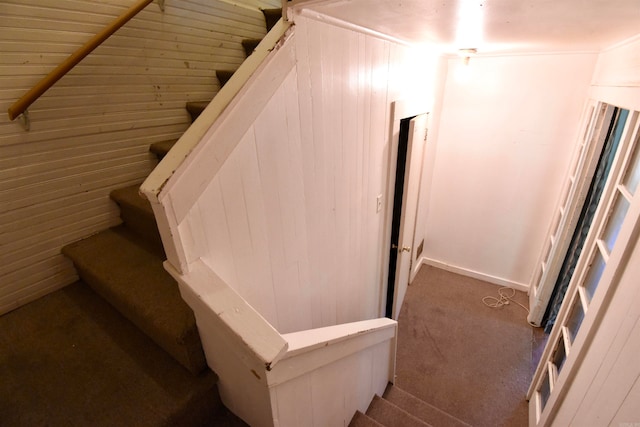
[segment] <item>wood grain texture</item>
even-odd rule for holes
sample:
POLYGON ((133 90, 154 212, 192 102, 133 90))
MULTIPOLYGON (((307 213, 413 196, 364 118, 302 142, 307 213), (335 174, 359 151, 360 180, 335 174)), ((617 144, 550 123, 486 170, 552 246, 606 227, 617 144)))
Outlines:
MULTIPOLYGON (((388 71, 392 55, 402 58, 396 51, 404 48, 383 40, 298 17, 294 34, 279 50, 259 77, 266 86, 252 86, 225 114, 167 184, 162 192, 170 197, 179 227, 192 235, 185 238, 187 258, 202 258, 282 333, 339 324, 378 316, 383 292, 381 260, 384 246, 385 213, 376 211, 376 196, 387 192, 389 151, 389 90, 402 97, 406 92, 388 87, 388 71), (249 110, 238 107, 250 101, 249 110)), ((401 63, 392 65, 401 74, 401 63)))
MULTIPOLYGON (((184 102, 211 99, 219 89, 215 74, 217 68, 236 69, 244 59, 240 40, 247 37, 261 37, 265 34, 264 19, 257 7, 278 7, 278 1, 240 1, 233 4, 225 1, 180 0, 169 2, 163 14, 155 4, 150 5, 89 55, 30 107, 31 130, 25 133, 18 120, 10 122, 5 114, 0 121, 0 262, 0 314, 76 280, 74 269, 58 252, 62 246, 118 223, 118 209, 107 197, 112 189, 141 182, 157 162, 147 151, 150 143, 178 138, 190 125, 184 102)), ((86 1, 66 0, 6 0, 0 6, 0 105, 4 110, 42 77, 132 4, 131 0, 86 1)))
POLYGON ((168 270, 179 283, 181 295, 200 313, 211 313, 209 317, 216 320, 216 324, 226 331, 229 339, 234 340, 238 346, 246 348, 242 353, 251 354, 257 359, 251 363, 253 368, 259 367, 263 369, 267 365, 275 364, 285 355, 288 345, 285 339, 232 289, 228 286, 202 261, 197 261, 189 274, 181 275, 167 264, 168 270))
POLYGON ((345 425, 357 410, 365 410, 374 394, 381 394, 389 381, 394 379, 395 341, 398 323, 386 318, 376 319, 281 335, 201 260, 192 263, 190 272, 182 275, 167 262, 166 266, 179 283, 181 294, 194 311, 209 366, 219 373, 221 397, 228 408, 248 422, 257 426, 290 425, 345 425))
MULTIPOLYGON (((291 35, 267 56, 265 64, 222 113, 197 146, 184 144, 174 160, 179 164, 168 181, 152 177, 142 187, 157 198, 158 212, 168 217, 163 226, 167 240, 176 249, 167 262, 185 288, 183 292, 200 321, 203 340, 210 366, 220 374, 222 401, 253 425, 345 425, 357 410, 365 411, 373 395, 382 392, 395 373, 395 322, 383 318, 354 325, 344 324, 378 317, 383 296, 381 259, 383 255, 386 209, 377 213, 376 195, 387 193, 391 144, 389 97, 410 97, 413 86, 391 88, 388 79, 392 58, 405 58, 391 42, 299 17, 291 35), (282 336, 294 348, 275 363, 262 368, 253 354, 259 348, 269 349, 282 336), (233 326, 242 329, 242 339, 217 326, 225 316, 232 316, 237 307, 239 317, 249 319, 233 326), (197 272, 205 264, 218 279, 197 276, 197 272), (255 333, 266 325, 273 326, 280 335, 255 333), (219 346, 232 347, 235 356, 217 355, 219 346), (265 375, 270 392, 268 402, 264 398, 265 375), (271 410, 274 418, 264 418, 267 410, 271 410), (248 307, 256 312, 246 318, 248 307), (235 295, 233 301, 224 295, 235 295)), ((403 62, 393 64, 394 72, 403 76, 403 62)))
MULTIPOLYGON (((321 361, 333 351, 318 348, 309 353, 300 355, 280 362, 282 369, 295 369, 296 364, 311 370, 307 373, 297 372, 302 374, 282 383, 275 383, 270 389, 274 406, 274 417, 283 425, 309 426, 326 425, 347 425, 357 410, 365 411, 374 395, 383 393, 389 381, 393 381, 393 374, 386 369, 395 357, 390 338, 371 341, 354 352, 342 354, 338 357, 328 359, 316 364, 308 362, 314 359, 321 361)), ((360 337, 352 337, 346 341, 342 341, 338 346, 342 350, 357 341, 360 337)), ((368 336, 376 336, 377 332, 371 331, 368 336)), ((278 364, 272 373, 278 369, 278 364)))
POLYGON ((20 98, 11 105, 8 110, 9 119, 13 120, 26 111, 30 105, 34 102, 45 92, 96 48, 148 5, 153 1, 151 0, 140 0, 126 10, 108 25, 98 32, 58 65, 20 98))

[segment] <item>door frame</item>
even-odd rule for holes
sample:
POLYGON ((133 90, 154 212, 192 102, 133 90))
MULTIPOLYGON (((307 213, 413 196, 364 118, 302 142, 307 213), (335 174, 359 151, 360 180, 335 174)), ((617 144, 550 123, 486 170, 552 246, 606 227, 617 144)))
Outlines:
POLYGON ((385 315, 387 298, 389 266, 390 258, 388 243, 390 242, 393 216, 393 200, 395 188, 395 180, 399 140, 400 126, 401 120, 422 114, 430 114, 429 109, 423 100, 415 99, 402 99, 391 102, 391 116, 388 157, 387 166, 388 170, 387 172, 386 191, 382 194, 385 199, 384 207, 384 228, 382 250, 381 257, 381 277, 382 285, 379 311, 381 316, 385 315))
POLYGON ((576 145, 563 187, 559 202, 554 212, 554 216, 529 287, 529 313, 527 319, 531 325, 539 327, 546 311, 573 235, 589 190, 606 137, 606 132, 602 132, 603 126, 608 126, 613 114, 615 107, 593 100, 588 100, 579 129, 580 135, 576 145))
MULTIPOLYGON (((595 375, 601 367, 602 358, 596 357, 586 364, 585 358, 594 336, 602 324, 605 313, 609 310, 617 314, 618 307, 610 305, 626 263, 637 243, 640 232, 640 187, 631 194, 625 187, 624 180, 630 168, 633 150, 640 150, 640 103, 618 106, 630 110, 610 172, 583 249, 555 323, 546 344, 527 393, 529 404, 529 426, 547 426, 552 424, 562 404, 577 408, 588 389, 581 390, 570 400, 565 398, 580 370, 595 375), (620 224, 619 232, 610 250, 603 242, 616 198, 623 196, 630 204, 620 224), (591 276, 591 267, 596 253, 600 253, 604 261, 604 266, 600 273, 591 276), (582 317, 577 324, 572 319, 574 307, 581 307, 582 317), (593 286, 595 290, 591 296, 586 289, 593 286)), ((598 348, 599 353, 609 348, 598 348)), ((618 331, 611 331, 612 337, 618 331)), ((568 420, 560 420, 561 425, 568 420)), ((616 106, 615 102, 608 105, 616 106)))

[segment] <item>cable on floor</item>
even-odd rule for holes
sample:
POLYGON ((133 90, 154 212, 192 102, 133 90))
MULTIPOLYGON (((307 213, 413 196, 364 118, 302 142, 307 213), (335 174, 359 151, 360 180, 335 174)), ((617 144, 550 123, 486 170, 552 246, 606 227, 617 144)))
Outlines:
POLYGON ((490 296, 486 296, 482 298, 482 302, 487 306, 493 308, 500 308, 505 305, 510 305, 511 301, 512 302, 522 307, 528 314, 529 312, 528 308, 514 299, 516 293, 515 289, 507 287, 501 287, 498 291, 499 297, 490 296))

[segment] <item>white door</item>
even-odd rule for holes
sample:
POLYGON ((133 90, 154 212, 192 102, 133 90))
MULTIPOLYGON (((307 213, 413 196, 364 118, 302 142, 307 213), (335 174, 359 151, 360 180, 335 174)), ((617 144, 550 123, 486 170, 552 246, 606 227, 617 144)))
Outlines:
POLYGON ((613 114, 614 107, 592 101, 589 105, 583 123, 582 137, 578 144, 563 190, 558 208, 544 246, 529 292, 529 299, 530 311, 528 318, 529 323, 536 326, 540 326, 553 291, 581 212, 607 134, 607 130, 613 114))
MULTIPOLYGON (((624 381, 615 384, 616 389, 608 395, 597 385, 608 379, 612 364, 603 363, 604 356, 610 351, 617 362, 621 360, 615 346, 590 347, 594 335, 601 325, 605 311, 610 310, 622 319, 627 318, 627 324, 635 324, 632 316, 622 311, 619 306, 609 305, 627 260, 636 245, 640 228, 640 112, 635 111, 616 122, 616 126, 621 132, 620 143, 582 251, 556 320, 540 360, 527 395, 529 402, 529 426, 562 425, 585 425, 583 421, 573 423, 565 417, 589 418, 583 412, 589 401, 597 399, 614 414, 617 409, 616 400, 620 398, 624 381), (592 375, 592 382, 572 383, 579 369, 585 377, 592 375), (571 408, 582 408, 582 415, 567 408, 560 416, 557 409, 562 405, 571 408), (572 387, 575 391, 572 398, 565 399, 564 393, 572 387), (599 394, 587 394, 588 388, 599 390, 599 394), (585 362, 586 351, 591 351, 592 358, 585 362)), ((637 350, 632 347, 623 347, 632 353, 627 366, 637 366, 637 350)), ((625 333, 618 330, 610 330, 607 335, 624 337, 625 333)))
POLYGON ((397 261, 396 266, 392 318, 397 320, 408 286, 414 247, 413 243, 418 203, 419 188, 421 179, 424 149, 427 137, 428 114, 421 114, 410 120, 408 138, 406 165, 404 179, 399 238, 396 250, 397 261))

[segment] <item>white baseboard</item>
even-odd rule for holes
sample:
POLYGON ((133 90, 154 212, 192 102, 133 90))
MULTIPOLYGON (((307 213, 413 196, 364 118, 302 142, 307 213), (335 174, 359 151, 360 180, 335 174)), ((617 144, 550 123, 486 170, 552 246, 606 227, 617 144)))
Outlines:
POLYGON ((528 285, 516 282, 468 269, 448 264, 433 259, 422 257, 419 261, 420 265, 428 265, 465 276, 495 284, 501 286, 511 288, 528 293, 529 287, 528 285))

